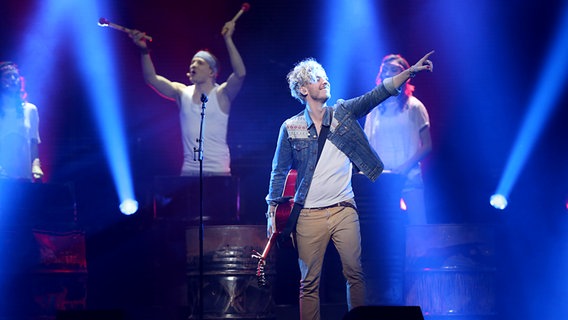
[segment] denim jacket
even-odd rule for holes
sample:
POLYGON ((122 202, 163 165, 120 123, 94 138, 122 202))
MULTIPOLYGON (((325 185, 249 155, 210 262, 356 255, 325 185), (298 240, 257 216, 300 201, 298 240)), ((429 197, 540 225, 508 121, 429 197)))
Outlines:
MULTIPOLYGON (((346 155, 355 166, 372 181, 376 180, 383 170, 383 164, 379 157, 370 145, 364 132, 357 120, 367 115, 372 109, 392 95, 397 95, 401 92, 392 84, 392 78, 388 78, 372 90, 364 95, 348 100, 340 100, 332 107, 327 106, 321 126, 330 126, 327 139, 346 155)), ((286 120, 281 126, 276 149, 272 164, 269 192, 266 198, 268 204, 275 205, 281 203, 287 174, 291 168, 297 170, 294 200, 297 204, 303 205, 310 187, 316 165, 318 149, 318 140, 317 131, 306 109, 304 111, 286 120)))

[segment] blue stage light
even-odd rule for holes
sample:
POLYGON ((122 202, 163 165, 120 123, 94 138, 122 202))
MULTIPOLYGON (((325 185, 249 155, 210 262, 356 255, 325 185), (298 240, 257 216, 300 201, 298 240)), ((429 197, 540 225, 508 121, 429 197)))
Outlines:
MULTIPOLYGON (((130 161, 122 111, 120 89, 120 75, 119 70, 114 59, 115 53, 112 42, 104 38, 110 34, 102 31, 98 24, 100 17, 105 15, 104 1, 89 0, 74 3, 72 7, 73 13, 71 22, 74 26, 70 31, 74 33, 76 55, 87 91, 90 101, 91 110, 97 124, 118 197, 121 203, 132 201, 135 197, 130 165, 130 161)), ((129 40, 125 34, 125 41, 129 40)))
POLYGON ((558 98, 566 82, 568 66, 568 5, 566 5, 563 16, 556 38, 553 42, 551 47, 549 56, 542 60, 549 62, 544 66, 542 74, 539 77, 537 83, 538 85, 529 105, 528 111, 505 168, 504 173, 497 188, 496 193, 502 194, 506 197, 509 195, 528 157, 534 146, 541 131, 553 110, 557 105, 558 98))
POLYGON ((370 0, 364 1, 353 1, 333 0, 326 5, 327 10, 325 20, 334 22, 327 25, 325 34, 321 45, 322 51, 318 53, 317 60, 323 64, 331 83, 332 95, 330 102, 340 99, 345 99, 360 95, 374 87, 376 75, 379 69, 382 57, 387 54, 382 47, 384 41, 382 25, 378 24, 379 19, 377 13, 383 11, 376 7, 381 3, 370 0), (351 17, 348 23, 338 23, 344 21, 347 17, 351 17))
POLYGON ((126 215, 130 215, 136 213, 138 209, 138 203, 136 200, 130 199, 126 199, 121 203, 119 207, 121 212, 126 215))
POLYGON ((505 196, 501 194, 493 194, 490 199, 490 203, 494 208, 498 209, 503 210, 507 207, 508 203, 508 202, 505 196))

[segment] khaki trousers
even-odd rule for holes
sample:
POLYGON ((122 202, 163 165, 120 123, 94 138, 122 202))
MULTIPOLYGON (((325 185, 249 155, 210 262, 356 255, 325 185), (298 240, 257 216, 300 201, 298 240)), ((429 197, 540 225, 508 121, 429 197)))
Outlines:
POLYGON ((347 302, 349 310, 358 306, 364 305, 365 293, 364 276, 361 264, 361 243, 359 219, 356 209, 348 207, 333 207, 325 209, 302 209, 299 216, 295 233, 298 252, 301 275, 299 300, 301 320, 320 320, 320 311, 319 288, 323 261, 326 249, 330 240, 332 240, 339 254, 341 260, 343 273, 346 280, 347 302))

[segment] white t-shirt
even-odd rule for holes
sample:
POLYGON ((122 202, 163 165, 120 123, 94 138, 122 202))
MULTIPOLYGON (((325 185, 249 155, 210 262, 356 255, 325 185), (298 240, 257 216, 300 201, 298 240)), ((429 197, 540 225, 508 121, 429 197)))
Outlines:
POLYGON ((328 140, 326 140, 319 160, 316 166, 310 188, 306 197, 304 205, 305 208, 312 208, 329 206, 342 201, 346 201, 354 198, 351 182, 352 170, 352 165, 348 157, 342 152, 332 143, 328 140))
POLYGON ((31 179, 31 162, 30 143, 31 139, 37 139, 38 143, 40 142, 38 126, 39 126, 39 119, 37 107, 30 103, 23 103, 23 116, 18 116, 16 108, 7 108, 3 109, 4 115, 0 117, 0 177, 19 179, 31 179))
MULTIPOLYGON (((371 145, 377 153, 383 162, 386 170, 391 170, 401 165, 416 153, 419 148, 421 143, 420 136, 420 131, 425 127, 429 126, 429 117, 425 107, 417 98, 411 96, 403 110, 394 114, 385 115, 380 113, 379 108, 375 108, 367 116, 365 124, 365 131, 371 145)), ((408 175, 408 179, 413 179, 422 172, 419 165, 411 170, 408 175)))

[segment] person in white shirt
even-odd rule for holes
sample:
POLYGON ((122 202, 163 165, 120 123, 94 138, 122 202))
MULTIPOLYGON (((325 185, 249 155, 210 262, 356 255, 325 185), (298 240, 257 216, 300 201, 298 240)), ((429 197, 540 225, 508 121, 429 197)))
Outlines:
MULTIPOLYGON (((402 87, 400 95, 386 99, 367 115, 364 129, 370 143, 385 165, 385 170, 405 177, 401 197, 405 206, 409 224, 414 225, 427 224, 427 218, 424 200, 424 186, 420 161, 426 157, 432 150, 429 115, 423 103, 413 95, 414 87, 408 80, 402 87)), ((389 54, 383 58, 376 82, 378 84, 390 77, 397 75, 410 68, 410 64, 399 54, 389 54)))
POLYGON ((25 90, 24 79, 20 74, 17 65, 13 62, 5 61, 0 63, 0 178, 17 179, 40 182, 44 174, 41 168, 39 157, 38 146, 40 142, 39 131, 39 117, 37 107, 26 100, 27 94, 25 90))
POLYGON ((231 176, 230 162, 230 151, 227 142, 227 132, 230 109, 233 101, 242 87, 246 74, 246 69, 243 61, 232 39, 235 28, 235 22, 229 21, 223 26, 222 33, 228 51, 232 68, 232 72, 226 81, 220 84, 216 82, 219 66, 217 58, 209 52, 204 50, 199 51, 192 57, 187 75, 191 84, 187 85, 183 83, 170 81, 163 76, 157 74, 152 61, 144 33, 137 30, 131 30, 129 35, 140 49, 143 74, 147 84, 165 98, 176 101, 179 111, 184 157, 180 176, 199 176, 200 170, 199 156, 195 154, 199 148, 200 126, 202 107, 202 96, 206 103, 206 120, 203 131, 203 174, 207 176, 231 176))

